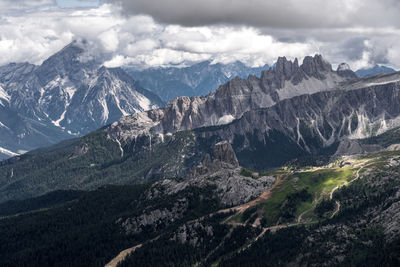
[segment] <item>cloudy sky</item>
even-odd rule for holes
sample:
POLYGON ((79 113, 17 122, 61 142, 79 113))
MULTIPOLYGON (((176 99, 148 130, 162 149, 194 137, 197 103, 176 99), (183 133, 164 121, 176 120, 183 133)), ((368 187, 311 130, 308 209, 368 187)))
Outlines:
POLYGON ((383 64, 400 68, 400 17, 400 2, 396 0, 338 0, 334 1, 312 0, 169 0, 0 0, 0 65, 15 62, 28 61, 38 65, 45 59, 75 39, 86 39, 94 56, 103 59, 107 66, 133 65, 141 68, 156 66, 183 65, 208 59, 225 63, 240 60, 251 66, 258 66, 273 63, 278 56, 285 56, 292 59, 320 53, 335 65, 344 62, 349 63, 354 70, 376 64, 383 64))

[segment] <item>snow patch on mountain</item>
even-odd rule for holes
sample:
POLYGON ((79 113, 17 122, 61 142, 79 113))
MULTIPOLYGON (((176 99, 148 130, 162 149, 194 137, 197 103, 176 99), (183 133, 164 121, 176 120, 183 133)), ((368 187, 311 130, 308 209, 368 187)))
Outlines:
POLYGON ((5 154, 5 155, 13 157, 14 156, 18 156, 19 154, 14 152, 2 147, 0 147, 0 153, 5 154))
MULTIPOLYGON (((11 129, 13 138, 9 138, 7 146, 30 150, 38 146, 49 145, 75 135, 86 134, 116 120, 120 119, 121 115, 125 116, 136 112, 140 112, 164 105, 163 101, 156 95, 145 89, 120 68, 105 68, 100 62, 86 54, 85 47, 76 42, 73 42, 43 62, 40 66, 18 63, 0 67, 0 108, 16 116, 7 115, 12 122, 7 122, 11 129), (21 128, 26 136, 20 135, 21 128)), ((0 136, 5 140, 5 136, 0 136)))
POLYGON ((10 99, 10 97, 7 93, 2 86, 1 84, 0 87, 0 99, 3 99, 7 101, 8 103, 10 99))
POLYGON ((0 128, 4 128, 8 130, 9 131, 11 131, 11 129, 6 125, 1 122, 0 123, 0 128))
POLYGON ((60 122, 64 120, 65 116, 67 110, 64 110, 64 111, 58 120, 54 121, 52 121, 53 124, 58 127, 62 127, 60 126, 60 122))
POLYGON ((103 108, 102 117, 102 122, 105 123, 107 122, 109 114, 109 111, 107 103, 104 97, 103 99, 99 100, 99 101, 103 108))

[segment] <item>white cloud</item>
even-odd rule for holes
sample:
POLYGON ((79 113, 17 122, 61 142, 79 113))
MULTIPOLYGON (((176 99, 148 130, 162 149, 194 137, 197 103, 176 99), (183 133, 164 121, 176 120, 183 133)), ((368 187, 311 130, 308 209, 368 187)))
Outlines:
POLYGON ((84 38, 100 43, 99 36, 119 24, 123 20, 115 16, 111 5, 105 5, 98 8, 78 10, 67 10, 54 7, 44 10, 38 10, 24 14, 5 15, 0 23, 0 52, 2 56, 0 59, 0 65, 12 62, 19 62, 28 61, 35 64, 39 64, 45 59, 56 52, 76 38, 84 38))
POLYGON ((109 52, 116 52, 118 48, 119 44, 119 38, 117 29, 113 28, 100 34, 98 37, 100 40, 105 50, 109 52))
MULTIPOLYGON (((395 47, 400 42, 400 31, 395 27, 365 27, 296 29, 258 28, 253 26, 223 25, 210 25, 191 27, 159 23, 147 15, 122 16, 119 9, 109 3, 93 8, 61 8, 54 6, 42 7, 26 12, 5 14, 0 17, 0 65, 12 62, 28 61, 32 63, 39 64, 45 59, 75 39, 84 38, 89 41, 91 53, 105 61, 107 66, 135 65, 140 68, 156 66, 183 65, 193 62, 211 59, 215 62, 231 62, 239 59, 249 65, 256 66, 273 63, 278 56, 285 56, 292 59, 296 57, 300 58, 320 52, 330 61, 335 64, 347 61, 354 69, 377 63, 400 66, 400 55, 395 47)), ((345 9, 351 12, 360 8, 358 0, 347 2, 345 9)))

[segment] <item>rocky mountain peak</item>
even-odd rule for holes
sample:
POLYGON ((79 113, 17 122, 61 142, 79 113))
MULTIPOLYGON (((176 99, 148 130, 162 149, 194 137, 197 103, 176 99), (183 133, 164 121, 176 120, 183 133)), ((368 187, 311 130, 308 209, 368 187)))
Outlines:
POLYGON ((339 76, 350 79, 356 79, 357 77, 357 75, 351 70, 350 66, 346 63, 342 63, 338 65, 337 72, 339 76))
MULTIPOLYGON (((120 119, 122 116, 155 108, 164 105, 163 101, 156 95, 145 89, 120 68, 105 68, 93 55, 87 44, 83 41, 74 41, 44 61, 39 67, 28 63, 15 63, 0 67, 0 106, 8 109, 7 113, 3 109, 2 113, 8 115, 0 116, 0 134, 3 138, 0 142, 0 147, 12 151, 20 151, 30 150, 39 146, 45 146, 69 137, 84 134, 120 119), (11 117, 12 110, 16 110, 18 115, 11 117), (23 117, 29 118, 29 123, 24 121, 23 117), (8 127, 2 127, 3 123, 8 127)), ((4 154, 0 152, 0 157, 4 154)))
POLYGON ((351 70, 350 66, 346 63, 342 63, 338 65, 337 71, 342 71, 351 70))
POLYGON ((209 154, 206 154, 201 164, 193 168, 190 174, 190 177, 195 177, 201 175, 213 173, 221 170, 222 169, 234 169, 239 167, 239 163, 237 159, 236 155, 230 143, 226 141, 222 141, 214 145, 213 150, 213 160, 209 154))
POLYGON ((286 84, 286 81, 290 81, 292 85, 297 85, 303 81, 309 78, 314 78, 318 80, 324 80, 331 76, 336 74, 332 71, 332 67, 330 63, 323 59, 321 55, 316 55, 313 57, 309 56, 305 57, 301 66, 299 66, 299 62, 297 58, 294 61, 288 60, 284 57, 279 57, 274 68, 262 72, 261 79, 264 84, 266 88, 273 91, 277 89, 284 88, 286 84))
POLYGON ((274 68, 267 71, 263 71, 261 79, 263 80, 263 82, 273 89, 277 89, 285 87, 285 81, 290 81, 294 85, 301 83, 304 79, 308 79, 310 77, 320 80, 324 80, 332 73, 333 75, 332 67, 330 63, 325 60, 322 56, 317 54, 314 57, 310 56, 305 57, 301 66, 299 66, 298 60, 296 57, 294 61, 288 60, 284 57, 279 57, 274 68))
POLYGON ((92 72, 96 71, 101 65, 101 63, 96 61, 84 48, 84 46, 80 45, 77 41, 73 41, 73 42, 66 46, 61 50, 44 61, 37 71, 38 76, 42 85, 46 85, 49 82, 53 80, 58 76, 60 77, 64 77, 68 76, 72 80, 74 80, 78 82, 82 80, 86 77, 85 73, 92 72))
POLYGON ((279 57, 277 61, 277 63, 275 69, 276 74, 281 77, 283 76, 285 80, 290 80, 293 76, 295 74, 299 71, 299 67, 297 57, 294 62, 291 61, 286 59, 286 57, 279 57))
POLYGON ((314 57, 308 56, 305 57, 301 66, 302 71, 306 74, 311 77, 314 77, 318 79, 325 79, 325 75, 322 73, 326 72, 330 72, 332 71, 332 67, 330 63, 325 60, 324 60, 322 56, 317 54, 314 57))
POLYGON ((62 64, 62 63, 66 64, 79 61, 79 56, 85 52, 85 50, 81 47, 76 44, 76 42, 72 42, 66 46, 58 52, 51 56, 46 60, 43 62, 42 67, 46 67, 50 65, 53 65, 58 63, 62 64))
POLYGON ((226 141, 223 141, 216 144, 215 145, 213 150, 214 158, 214 163, 216 162, 227 163, 233 166, 238 167, 239 165, 236 155, 230 143, 226 141))
POLYGON ((298 60, 291 61, 283 57, 279 57, 275 67, 262 72, 261 78, 250 76, 246 79, 236 77, 221 86, 215 91, 204 97, 182 97, 172 100, 160 111, 161 115, 155 120, 149 118, 149 113, 132 116, 122 122, 130 125, 128 130, 124 125, 125 132, 130 134, 113 134, 114 130, 110 130, 111 136, 122 136, 126 139, 134 138, 144 132, 150 132, 157 134, 173 133, 177 131, 227 124, 240 117, 247 112, 251 110, 270 107, 283 100, 302 95, 310 95, 318 92, 327 91, 338 88, 341 83, 353 77, 347 76, 340 76, 319 54, 312 57, 306 57, 300 67, 298 60), (150 124, 143 124, 139 116, 146 117, 150 124))

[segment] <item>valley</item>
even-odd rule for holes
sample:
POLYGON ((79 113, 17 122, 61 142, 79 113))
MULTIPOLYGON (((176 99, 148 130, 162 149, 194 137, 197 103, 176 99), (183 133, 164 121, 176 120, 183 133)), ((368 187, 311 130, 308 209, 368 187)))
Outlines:
MULTIPOLYGON (((7 225, 17 223, 20 230, 51 223, 57 228, 65 227, 66 234, 64 241, 53 239, 60 234, 49 232, 41 248, 29 248, 35 251, 44 249, 54 243, 47 242, 72 242, 76 245, 75 241, 68 241, 72 232, 79 233, 88 226, 98 233, 107 234, 109 230, 114 228, 112 236, 107 237, 108 243, 115 249, 109 250, 106 258, 98 258, 94 261, 109 266, 127 266, 133 262, 138 263, 145 253, 150 253, 154 259, 143 266, 158 265, 161 258, 196 266, 226 266, 232 260, 240 262, 242 257, 248 258, 260 248, 265 247, 264 253, 269 253, 267 248, 275 242, 284 242, 287 234, 291 236, 297 232, 299 240, 294 247, 285 247, 282 252, 290 249, 297 258, 280 258, 278 262, 309 260, 306 251, 312 248, 303 237, 313 236, 320 231, 324 232, 328 229, 335 229, 344 223, 348 225, 357 225, 363 229, 382 229, 372 235, 360 236, 364 242, 382 240, 386 253, 396 255, 395 245, 399 238, 396 234, 400 226, 396 220, 393 224, 381 219, 388 212, 396 214, 398 199, 400 151, 383 151, 357 155, 339 157, 322 166, 309 166, 287 165, 261 173, 238 168, 245 178, 257 180, 265 176, 275 177, 275 182, 271 184, 260 194, 254 196, 252 200, 235 206, 227 207, 215 193, 212 182, 207 185, 193 184, 173 192, 166 192, 159 186, 165 184, 157 182, 142 186, 106 186, 91 192, 83 192, 71 197, 76 200, 66 202, 37 211, 33 210, 15 215, 8 215, 0 220, 3 229, 11 229, 7 225), (144 233, 134 221, 144 216, 158 216, 156 210, 168 206, 159 218, 163 223, 149 226, 144 233), (59 220, 73 210, 74 231, 66 224, 59 220), (177 257, 173 249, 182 250, 184 246, 188 253, 177 257), (106 216, 99 221, 82 219, 89 215, 95 218, 106 216), (170 244, 162 250, 153 250, 165 243, 170 244), (89 210, 91 205, 97 205, 96 210, 89 210), (31 226, 25 223, 35 221, 31 226), (177 217, 171 221, 169 216, 177 217), (188 259, 185 255, 192 255, 188 259)), ((80 246, 84 246, 88 255, 102 247, 87 247, 92 241, 94 232, 87 232, 88 236, 78 238, 80 246)), ((382 248, 372 246, 353 248, 351 253, 358 252, 378 253, 382 248)), ((335 259, 335 250, 331 251, 327 242, 317 249, 324 255, 329 255, 335 259)), ((357 241, 353 235, 341 237, 340 242, 351 243, 357 241)), ((54 253, 48 253, 47 258, 39 259, 38 263, 50 263, 54 253)), ((94 265, 93 258, 88 257, 84 264, 94 265)), ((3 230, 0 234, 7 240, 7 235, 12 235, 13 231, 7 233, 3 230)), ((363 254, 358 263, 368 260, 368 254, 363 254)), ((204 177, 213 177, 217 174, 206 173, 204 177)), ((232 163, 221 163, 229 169, 232 163)), ((14 255, 11 248, 7 248, 9 255, 14 255)), ((149 217, 142 222, 155 220, 149 217)), ((341 251, 341 255, 350 255, 341 251)), ((67 256, 66 262, 72 262, 67 256)), ((22 245, 28 248, 29 244, 22 245)), ((27 253, 24 258, 29 258, 27 253)))

